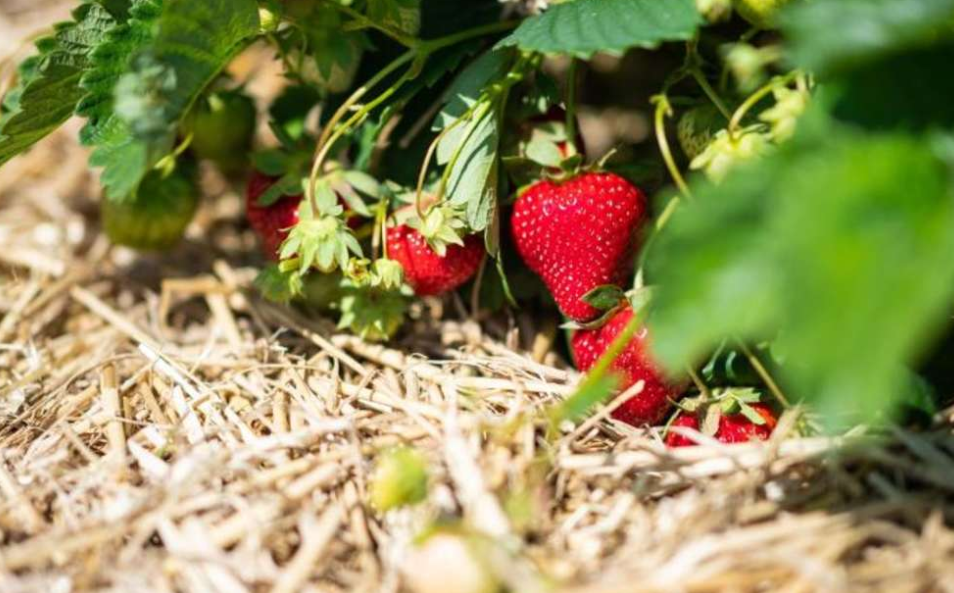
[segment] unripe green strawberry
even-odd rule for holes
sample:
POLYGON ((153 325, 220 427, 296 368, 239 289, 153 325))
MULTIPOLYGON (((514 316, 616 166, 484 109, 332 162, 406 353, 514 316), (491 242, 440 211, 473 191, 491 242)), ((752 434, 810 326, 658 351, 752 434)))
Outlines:
POLYGON ((416 504, 426 499, 428 487, 428 477, 427 460, 417 450, 407 447, 396 447, 381 454, 376 461, 369 486, 371 503, 374 508, 382 512, 403 506, 416 504))
POLYGON ((188 166, 166 173, 157 169, 147 174, 133 194, 121 201, 104 199, 101 205, 102 223, 106 233, 112 242, 141 250, 164 250, 170 248, 180 239, 194 215, 198 205, 198 192, 188 166))
POLYGON ((779 9, 789 1, 787 0, 734 0, 734 9, 747 21, 758 28, 765 29, 770 29, 774 27, 775 18, 779 9))
POLYGON ((694 159, 702 153, 710 143, 717 131, 725 127, 727 120, 715 106, 710 104, 704 104, 690 109, 681 116, 677 124, 677 136, 679 144, 683 152, 690 160, 694 159))
POLYGON ((247 155, 251 145, 255 129, 257 112, 253 99, 240 91, 229 91, 215 92, 199 100, 183 123, 183 132, 192 136, 190 148, 198 158, 214 161, 225 173, 237 173, 244 169, 248 160, 247 155))

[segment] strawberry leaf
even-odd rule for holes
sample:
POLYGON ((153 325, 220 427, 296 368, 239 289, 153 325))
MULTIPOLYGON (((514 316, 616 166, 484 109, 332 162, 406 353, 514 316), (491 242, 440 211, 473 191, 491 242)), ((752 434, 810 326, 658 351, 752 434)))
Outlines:
POLYGON ((56 25, 52 36, 41 39, 36 43, 39 54, 24 61, 18 71, 19 79, 16 86, 4 98, 0 120, 0 166, 15 156, 25 151, 60 126, 72 115, 84 93, 80 85, 81 78, 90 64, 90 54, 106 37, 108 31, 117 24, 110 13, 98 4, 83 4, 73 11, 71 21, 56 25))
POLYGON ((133 190, 145 174, 172 150, 180 121, 200 94, 230 60, 259 31, 258 6, 254 0, 211 0, 200 2, 189 0, 165 0, 158 15, 154 0, 139 0, 132 11, 125 32, 118 32, 96 53, 97 69, 83 82, 90 93, 84 101, 84 112, 91 117, 91 124, 84 132, 84 142, 95 147, 90 160, 91 165, 104 168, 102 182, 110 199, 122 199, 133 190), (113 96, 112 109, 108 102, 111 92, 113 96), (113 115, 103 118, 111 110, 113 115))
POLYGON ((584 0, 574 2, 552 3, 550 9, 537 16, 526 19, 513 33, 501 41, 498 46, 516 46, 525 51, 569 54, 587 59, 597 52, 621 53, 632 47, 653 48, 666 41, 689 40, 703 22, 693 0, 584 0))

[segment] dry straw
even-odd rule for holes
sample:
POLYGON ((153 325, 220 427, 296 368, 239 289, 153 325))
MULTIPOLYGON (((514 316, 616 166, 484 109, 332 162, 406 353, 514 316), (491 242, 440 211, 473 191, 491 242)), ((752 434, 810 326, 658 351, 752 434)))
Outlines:
MULTIPOLYGON (((515 591, 954 591, 954 443, 948 423, 928 433, 893 432, 882 437, 793 438, 784 426, 770 443, 666 450, 655 433, 630 428, 600 417, 568 430, 554 444, 545 442, 541 411, 571 392, 579 377, 547 349, 549 331, 535 332, 530 316, 503 317, 474 322, 426 304, 404 340, 384 347, 336 333, 327 321, 263 302, 249 289, 256 262, 251 237, 240 229, 239 197, 215 179, 206 180, 211 199, 185 244, 167 256, 139 256, 107 246, 95 223, 95 183, 86 170, 86 154, 72 142, 74 125, 0 171, 0 591, 399 591, 410 581, 441 590, 447 583, 426 583, 437 567, 415 566, 415 538, 439 518, 469 543, 485 576, 515 591), (428 500, 418 508, 379 514, 367 504, 368 479, 377 453, 400 443, 422 450, 432 468, 428 500)), ((57 2, 4 2, 0 15, 0 39, 10 39, 64 11, 57 2)))

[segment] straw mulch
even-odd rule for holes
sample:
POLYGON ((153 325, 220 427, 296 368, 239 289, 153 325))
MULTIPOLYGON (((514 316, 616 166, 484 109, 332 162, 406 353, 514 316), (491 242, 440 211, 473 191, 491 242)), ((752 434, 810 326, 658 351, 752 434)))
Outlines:
MULTIPOLYGON (((609 409, 551 439, 543 438, 545 408, 570 393, 580 377, 552 352, 553 330, 538 332, 528 313, 473 321, 464 302, 424 302, 404 337, 385 347, 337 333, 327 320, 262 302, 249 287, 258 262, 251 235, 241 228, 240 198, 212 176, 206 186, 210 199, 183 246, 164 256, 143 256, 108 246, 94 217, 96 188, 71 126, 0 171, 0 591, 340 591, 453 590, 466 565, 416 554, 416 537, 438 518, 457 523, 478 560, 475 568, 512 591, 954 591, 954 438, 947 423, 926 434, 894 430, 876 437, 795 438, 789 414, 771 443, 665 450, 657 433, 606 421, 609 409), (428 457, 431 474, 428 502, 415 508, 379 514, 367 502, 368 479, 377 454, 397 444, 413 445, 428 457)), ((10 11, 0 19, 0 39, 50 17, 39 10, 10 11)))

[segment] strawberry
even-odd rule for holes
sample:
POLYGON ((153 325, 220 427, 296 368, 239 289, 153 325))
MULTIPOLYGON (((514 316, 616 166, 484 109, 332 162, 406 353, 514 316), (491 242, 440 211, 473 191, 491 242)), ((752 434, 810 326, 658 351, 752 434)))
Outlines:
POLYGON ((512 218, 512 231, 517 249, 529 268, 541 276, 563 313, 574 321, 588 321, 599 315, 599 310, 582 300, 583 296, 600 285, 622 284, 630 269, 636 245, 637 232, 647 215, 646 199, 642 192, 623 178, 611 173, 583 173, 563 182, 544 180, 531 185, 515 202, 512 218))
MULTIPOLYGON (((264 253, 271 259, 278 259, 279 248, 287 237, 290 229, 298 223, 299 219, 298 209, 303 197, 302 195, 284 195, 274 202, 266 206, 259 204, 259 198, 279 179, 254 170, 246 188, 246 215, 250 225, 260 237, 264 253)), ((347 222, 349 228, 355 229, 362 224, 362 217, 352 215, 347 222)), ((339 203, 348 211, 347 204, 339 197, 339 203)))
POLYGON ((420 232, 406 225, 388 227, 387 234, 388 257, 403 266, 405 279, 418 296, 438 295, 455 289, 465 282, 477 271, 484 254, 483 242, 477 234, 471 234, 464 238, 463 245, 453 244, 447 245, 444 257, 434 251, 420 232))
MULTIPOLYGON (((680 396, 681 388, 666 381, 660 369, 650 357, 648 350, 648 331, 644 326, 633 337, 610 367, 621 375, 620 389, 625 390, 640 381, 644 382, 642 391, 617 408, 612 415, 618 420, 634 425, 653 424, 660 421, 668 409, 671 401, 680 396)), ((632 319, 633 310, 627 307, 614 314, 602 328, 577 330, 570 341, 578 369, 586 371, 593 367, 601 356, 632 319)))
POLYGON ((283 196, 271 204, 262 207, 258 202, 261 195, 278 180, 255 170, 248 182, 246 192, 246 215, 250 225, 259 236, 265 253, 270 259, 278 259, 278 250, 288 234, 289 229, 298 223, 298 207, 302 199, 302 195, 288 196, 283 196))
POLYGON ((172 172, 165 172, 155 169, 146 175, 132 195, 121 201, 104 199, 101 205, 101 216, 104 230, 112 242, 141 250, 161 251, 172 247, 182 236, 195 213, 199 202, 199 195, 192 176, 193 166, 189 163, 178 163, 172 172))
MULTIPOLYGON (((748 404, 753 409, 763 418, 764 424, 756 424, 742 413, 728 414, 723 414, 719 419, 718 427, 714 436, 719 441, 723 443, 740 443, 755 440, 767 440, 771 435, 777 423, 777 419, 773 411, 767 405, 759 403, 748 404)), ((682 413, 672 422, 671 426, 688 428, 699 430, 700 421, 697 415, 693 413, 682 413)), ((692 439, 670 430, 666 435, 665 442, 667 446, 672 447, 692 446, 696 444, 692 439)))
POLYGON ((215 162, 221 170, 228 174, 239 173, 248 163, 248 152, 252 143, 256 122, 256 108, 253 99, 239 90, 213 92, 199 99, 183 122, 183 130, 192 135, 191 149, 198 158, 215 162))
POLYGON ((679 144, 684 154, 691 160, 699 156, 711 142, 715 134, 726 125, 727 120, 716 107, 710 104, 704 104, 690 109, 683 113, 677 124, 677 136, 679 144))

